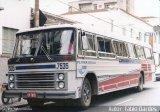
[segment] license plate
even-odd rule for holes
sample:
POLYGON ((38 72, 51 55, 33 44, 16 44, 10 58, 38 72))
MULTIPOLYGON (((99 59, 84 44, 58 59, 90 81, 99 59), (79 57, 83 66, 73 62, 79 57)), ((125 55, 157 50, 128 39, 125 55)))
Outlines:
POLYGON ((37 97, 37 93, 33 92, 28 92, 27 95, 28 98, 36 98, 37 97))

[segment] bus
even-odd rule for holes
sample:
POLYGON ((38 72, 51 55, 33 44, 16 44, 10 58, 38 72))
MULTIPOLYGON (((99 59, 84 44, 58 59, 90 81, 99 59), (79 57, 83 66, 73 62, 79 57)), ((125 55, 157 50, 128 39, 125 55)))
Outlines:
POLYGON ((19 31, 16 35, 16 42, 12 58, 8 59, 8 90, 5 91, 5 97, 9 97, 22 98, 26 100, 31 107, 38 105, 42 105, 48 101, 52 101, 75 100, 77 104, 83 108, 87 108, 91 105, 92 95, 99 95, 111 92, 129 88, 133 88, 138 91, 142 91, 144 87, 143 86, 145 83, 152 80, 152 75, 154 72, 154 63, 152 51, 150 44, 131 39, 123 39, 116 37, 109 36, 103 32, 79 25, 56 25, 54 26, 46 26, 37 28, 33 28, 25 31, 19 31))

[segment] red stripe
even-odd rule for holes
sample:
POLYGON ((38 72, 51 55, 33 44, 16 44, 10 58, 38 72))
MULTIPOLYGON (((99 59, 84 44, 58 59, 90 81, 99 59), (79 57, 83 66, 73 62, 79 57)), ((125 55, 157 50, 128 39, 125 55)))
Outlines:
POLYGON ((101 82, 98 83, 98 85, 99 87, 112 84, 117 83, 124 81, 129 80, 136 78, 140 77, 139 76, 139 74, 133 74, 131 75, 122 75, 112 79, 101 82))
POLYGON ((118 87, 126 86, 129 85, 129 81, 126 82, 118 83, 118 87))
POLYGON ((134 79, 136 80, 132 80, 131 79, 130 84, 137 84, 138 83, 138 79, 134 79))
POLYGON ((106 86, 105 85, 104 90, 114 89, 112 88, 117 88, 116 84, 112 85, 106 86))

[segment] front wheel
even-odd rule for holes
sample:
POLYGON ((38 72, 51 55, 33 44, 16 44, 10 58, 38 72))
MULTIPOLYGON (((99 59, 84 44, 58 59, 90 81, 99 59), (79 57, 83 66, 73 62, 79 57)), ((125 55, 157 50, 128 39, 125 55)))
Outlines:
POLYGON ((78 102, 80 107, 83 109, 85 109, 89 107, 91 103, 92 94, 91 87, 90 83, 88 79, 85 79, 83 83, 81 93, 81 97, 78 102))
POLYGON ((3 104, 6 105, 10 103, 8 102, 12 99, 10 98, 6 98, 5 96, 5 92, 3 90, 1 98, 3 104))
POLYGON ((138 92, 139 92, 143 91, 144 87, 143 89, 143 83, 144 85, 143 80, 143 76, 141 75, 139 79, 139 82, 137 88, 136 88, 138 92))

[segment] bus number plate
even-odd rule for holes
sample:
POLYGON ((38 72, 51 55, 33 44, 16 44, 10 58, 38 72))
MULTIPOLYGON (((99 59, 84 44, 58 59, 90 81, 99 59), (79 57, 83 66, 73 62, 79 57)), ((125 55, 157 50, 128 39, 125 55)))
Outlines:
POLYGON ((37 96, 38 95, 34 92, 28 92, 27 95, 28 98, 36 98, 37 96))
POLYGON ((58 64, 58 68, 61 69, 69 69, 69 67, 68 63, 56 63, 58 64))

